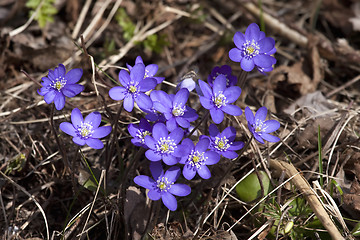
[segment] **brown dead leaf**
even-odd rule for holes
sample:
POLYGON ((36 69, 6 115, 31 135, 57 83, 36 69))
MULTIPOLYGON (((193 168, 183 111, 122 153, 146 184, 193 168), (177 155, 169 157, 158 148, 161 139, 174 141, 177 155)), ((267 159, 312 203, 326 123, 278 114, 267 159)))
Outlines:
POLYGON ((344 204, 343 206, 354 219, 359 219, 360 217, 360 186, 359 182, 355 179, 351 184, 350 193, 344 193, 344 204))
POLYGON ((351 24, 349 24, 349 18, 350 18, 354 16, 354 14, 351 9, 349 4, 343 3, 346 1, 334 0, 323 0, 322 5, 321 12, 320 14, 324 15, 325 19, 331 23, 334 26, 338 28, 346 34, 350 33, 352 31, 351 24))
POLYGON ((141 193, 140 189, 131 185, 126 192, 126 199, 124 207, 124 214, 126 223, 129 227, 129 231, 132 236, 132 239, 141 239, 142 234, 145 230, 150 212, 149 202, 141 193))

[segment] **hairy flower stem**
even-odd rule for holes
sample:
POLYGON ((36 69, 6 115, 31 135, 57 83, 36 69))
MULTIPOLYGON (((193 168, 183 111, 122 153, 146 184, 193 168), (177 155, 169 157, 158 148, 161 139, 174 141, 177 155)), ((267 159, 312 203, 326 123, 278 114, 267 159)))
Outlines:
POLYGON ((66 153, 63 147, 63 146, 62 142, 58 136, 54 123, 54 118, 53 120, 55 106, 54 102, 51 107, 50 120, 50 122, 51 128, 55 137, 55 139, 60 150, 60 152, 62 156, 64 162, 65 170, 65 171, 70 173, 70 169, 66 153))
POLYGON ((201 120, 194 128, 186 137, 188 138, 191 137, 194 132, 198 129, 202 122, 203 122, 207 119, 209 115, 209 111, 208 110, 201 120))
POLYGON ((242 90, 245 85, 246 80, 248 75, 248 72, 243 70, 241 70, 238 76, 238 85, 242 90))

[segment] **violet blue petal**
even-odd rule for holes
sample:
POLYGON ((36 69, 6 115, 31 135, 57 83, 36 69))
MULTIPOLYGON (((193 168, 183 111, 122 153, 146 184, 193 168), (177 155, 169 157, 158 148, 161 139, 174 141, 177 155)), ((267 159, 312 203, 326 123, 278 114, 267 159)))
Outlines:
POLYGON ((191 189, 188 185, 182 184, 173 184, 169 190, 170 193, 177 196, 186 196, 190 194, 191 193, 191 189))
POLYGON ((152 189, 154 184, 155 184, 155 182, 151 177, 144 175, 139 175, 141 176, 137 176, 134 178, 134 182, 138 185, 144 188, 148 189, 152 189))
POLYGON ((161 198, 161 194, 156 190, 151 189, 148 193, 148 196, 151 200, 156 201, 160 199, 161 198))
POLYGON ((101 140, 100 140, 96 138, 89 138, 85 140, 85 143, 90 147, 94 149, 100 149, 104 147, 104 145, 101 140))
POLYGON ((202 165, 204 166, 200 166, 202 167, 198 169, 197 172, 201 178, 205 179, 209 179, 211 176, 211 174, 209 169, 206 165, 202 165))
POLYGON ((112 130, 112 127, 110 126, 104 126, 94 129, 94 133, 93 131, 92 136, 94 138, 102 138, 108 135, 109 135, 112 130))
POLYGON ((59 127, 60 127, 61 130, 67 134, 73 136, 74 138, 77 134, 76 135, 76 130, 72 124, 68 122, 62 122, 59 127))
POLYGON ((162 196, 161 197, 162 201, 167 208, 172 211, 175 211, 177 208, 177 203, 176 199, 171 193, 167 192, 163 192, 162 196))
POLYGON ((74 84, 78 82, 81 78, 83 74, 83 70, 79 68, 74 68, 76 69, 72 69, 67 73, 65 74, 67 75, 61 75, 66 77, 64 78, 67 80, 66 84, 74 84))
POLYGON ((237 62, 241 62, 242 58, 243 60, 242 51, 240 49, 236 48, 232 48, 229 52, 229 57, 232 61, 237 62))

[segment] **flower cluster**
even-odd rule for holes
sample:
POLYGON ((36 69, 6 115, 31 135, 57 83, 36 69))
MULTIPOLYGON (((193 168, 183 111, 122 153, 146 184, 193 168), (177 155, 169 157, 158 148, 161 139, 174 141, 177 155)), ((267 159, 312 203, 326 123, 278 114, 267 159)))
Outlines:
MULTIPOLYGON (((237 84, 237 79, 232 73, 231 67, 227 65, 213 68, 207 79, 207 83, 201 80, 194 80, 194 76, 182 78, 175 93, 170 93, 160 90, 155 90, 156 86, 162 83, 165 78, 155 76, 159 67, 155 64, 145 65, 142 59, 139 55, 133 66, 127 64, 127 70, 120 70, 118 75, 119 85, 109 89, 109 97, 114 100, 123 102, 124 109, 128 112, 135 110, 144 116, 137 124, 133 123, 128 125, 128 131, 132 137, 131 142, 136 146, 144 148, 152 177, 141 175, 134 177, 135 183, 149 190, 148 197, 152 200, 156 201, 161 199, 165 206, 172 211, 176 211, 178 203, 175 196, 186 196, 191 193, 191 189, 188 185, 176 182, 182 173, 184 181, 196 178, 210 179, 212 165, 217 164, 222 157, 232 159, 239 157, 237 151, 244 147, 244 143, 236 140, 236 131, 234 127, 228 126, 221 131, 217 124, 222 124, 226 113, 230 116, 242 116, 242 110, 236 103, 241 93, 241 89, 237 84), (207 119, 209 113, 214 124, 204 124, 208 129, 209 135, 202 135, 202 130, 193 135, 202 121, 207 119), (203 109, 194 109, 189 105, 194 99, 189 99, 190 93, 194 88, 198 94, 198 98, 203 109), (202 119, 198 121, 199 113, 204 113, 202 119)), ((235 33, 234 40, 236 47, 230 50, 229 55, 230 59, 239 63, 244 71, 250 71, 256 68, 262 73, 271 71, 277 60, 271 55, 276 52, 275 41, 259 29, 258 25, 254 23, 249 26, 244 34, 240 32, 235 33)), ((50 70, 48 76, 43 78, 42 87, 38 92, 48 104, 54 102, 56 109, 61 110, 65 105, 65 97, 73 97, 85 89, 83 85, 76 84, 81 78, 83 71, 77 68, 70 70, 67 74, 65 68, 61 63, 54 71, 50 70)), ((65 133, 73 137, 73 142, 79 146, 87 145, 95 149, 100 149, 105 146, 100 139, 110 134, 112 126, 101 126, 101 116, 99 112, 92 112, 84 119, 79 109, 75 107, 71 114, 71 122, 61 122, 60 129, 65 133)), ((261 107, 254 116, 250 108, 245 107, 245 116, 248 122, 248 128, 258 142, 264 143, 264 140, 271 142, 278 142, 279 138, 269 134, 280 128, 280 123, 275 120, 266 120, 267 111, 266 107, 261 107)))
MULTIPOLYGON (((44 99, 47 104, 54 102, 55 108, 58 110, 62 110, 65 105, 65 96, 70 98, 75 96, 84 90, 84 86, 76 83, 79 81, 83 74, 83 70, 79 68, 73 69, 66 73, 66 67, 62 64, 58 64, 60 65, 53 70, 49 70, 48 76, 42 78, 42 88, 38 92, 44 99)), ((101 122, 101 114, 98 112, 92 112, 84 120, 79 108, 72 109, 71 118, 72 123, 64 122, 60 124, 60 129, 67 134, 73 136, 73 142, 80 146, 87 145, 92 148, 96 149, 100 149, 104 147, 104 144, 98 139, 109 135, 112 129, 110 126, 103 126, 99 127, 101 122)))

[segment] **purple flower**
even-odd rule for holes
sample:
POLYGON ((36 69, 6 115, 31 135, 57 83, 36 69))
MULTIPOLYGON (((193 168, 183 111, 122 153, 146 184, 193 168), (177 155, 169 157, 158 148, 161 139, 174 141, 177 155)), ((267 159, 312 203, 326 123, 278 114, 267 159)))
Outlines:
POLYGON ((190 153, 186 155, 184 154, 179 163, 184 164, 183 173, 184 177, 189 180, 193 179, 197 172, 201 178, 205 179, 209 179, 211 176, 210 170, 208 169, 207 165, 212 165, 218 163, 220 159, 220 155, 218 153, 211 151, 207 151, 210 143, 210 140, 206 138, 201 139, 194 147, 194 143, 188 138, 183 140, 182 145, 186 147, 186 149, 190 150, 190 153))
POLYGON ((264 144, 264 140, 271 142, 277 142, 281 140, 278 137, 268 134, 275 131, 280 127, 280 123, 278 121, 274 120, 269 120, 265 121, 267 114, 267 109, 268 108, 264 107, 259 108, 255 115, 255 118, 249 107, 245 107, 245 115, 248 122, 248 127, 250 131, 258 142, 264 144))
POLYGON ((213 87, 213 83, 217 76, 220 75, 224 75, 226 78, 226 87, 235 86, 237 82, 237 80, 236 76, 232 75, 232 71, 231 67, 227 65, 224 65, 220 67, 217 66, 213 68, 211 73, 208 77, 208 84, 212 87, 213 87))
POLYGON ((241 93, 241 89, 237 86, 233 86, 226 89, 226 79, 224 75, 220 75, 216 77, 214 84, 212 88, 202 80, 199 80, 199 83, 203 96, 200 96, 200 101, 203 107, 209 110, 213 121, 217 124, 221 123, 224 117, 224 112, 234 116, 238 116, 242 114, 242 110, 238 106, 229 104, 236 101, 241 93))
MULTIPOLYGON (((140 55, 136 59, 135 64, 143 64, 145 67, 145 72, 144 79, 150 78, 154 78, 157 82, 157 84, 158 84, 162 83, 165 78, 163 77, 154 77, 154 76, 158 70, 158 65, 154 64, 150 64, 146 66, 145 66, 143 61, 140 55)), ((133 67, 128 64, 126 64, 130 72, 133 67)))
POLYGON ((130 74, 125 70, 121 70, 119 74, 119 80, 123 87, 119 86, 113 87, 109 92, 109 96, 114 100, 120 100, 124 99, 124 107, 126 111, 131 112, 134 106, 135 101, 139 107, 145 109, 150 109, 152 106, 152 102, 149 96, 143 93, 155 88, 156 84, 156 80, 153 78, 148 78, 144 81, 145 70, 145 66, 142 64, 137 64, 131 69, 130 74))
POLYGON ((67 134, 73 136, 73 141, 78 145, 82 146, 86 144, 90 147, 95 149, 99 149, 103 148, 104 144, 103 145, 102 141, 98 139, 109 135, 112 129, 111 126, 105 126, 99 127, 101 120, 101 114, 98 112, 93 112, 88 115, 84 120, 79 108, 72 109, 71 118, 72 123, 66 122, 62 122, 60 125, 60 129, 67 134))
POLYGON ((144 148, 148 148, 145 143, 145 136, 151 135, 152 131, 152 127, 151 125, 146 119, 142 118, 140 121, 141 122, 137 125, 135 124, 129 124, 128 126, 128 130, 130 134, 133 138, 131 141, 135 146, 139 146, 144 148))
POLYGON ((162 91, 155 91, 157 90, 150 92, 150 97, 153 103, 153 107, 149 109, 140 109, 143 111, 148 114, 144 117, 148 120, 154 122, 161 122, 165 123, 166 121, 164 114, 158 111, 154 108, 154 103, 156 102, 160 102, 164 97, 161 95, 166 95, 168 94, 162 91))
POLYGON ((54 101, 55 106, 57 110, 61 110, 65 105, 65 97, 73 97, 75 96, 84 90, 84 86, 80 85, 81 84, 76 84, 80 79, 83 73, 83 69, 77 68, 73 69, 66 73, 66 70, 63 64, 59 64, 59 66, 54 69, 54 71, 50 69, 47 77, 42 77, 42 88, 37 92, 42 96, 44 96, 45 103, 49 104, 54 101))
POLYGON ((169 131, 171 131, 178 127, 179 125, 184 128, 189 128, 191 122, 196 120, 198 116, 195 110, 185 105, 188 99, 189 95, 189 91, 185 88, 178 91, 175 95, 162 94, 158 94, 159 101, 155 102, 153 107, 159 112, 163 113, 166 119, 166 125, 169 131))
POLYGON ((236 62, 240 62, 241 67, 243 70, 248 72, 252 70, 255 66, 262 69, 267 69, 271 67, 274 62, 274 57, 270 56, 271 50, 272 52, 275 45, 275 42, 273 38, 264 36, 263 32, 260 31, 259 26, 255 23, 251 23, 244 34, 240 32, 236 32, 233 39, 236 46, 236 48, 231 49, 229 52, 229 57, 232 61, 236 62))
POLYGON ((156 201, 161 198, 163 203, 169 210, 174 211, 177 209, 177 203, 176 199, 173 195, 180 196, 188 196, 191 192, 191 188, 184 184, 175 183, 179 176, 181 171, 179 167, 170 167, 165 173, 160 163, 150 163, 150 169, 153 179, 148 176, 144 175, 137 176, 134 178, 134 182, 144 188, 149 189, 148 196, 151 200, 156 201))
POLYGON ((232 159, 236 158, 238 155, 235 151, 239 150, 244 147, 244 143, 240 141, 238 141, 234 142, 236 136, 236 132, 234 128, 230 126, 226 128, 221 132, 219 130, 215 124, 211 124, 209 128, 209 136, 201 135, 200 139, 204 138, 208 138, 210 140, 210 144, 209 149, 227 158, 232 159))
POLYGON ((165 164, 169 165, 173 165, 178 163, 179 159, 186 151, 182 145, 178 145, 183 138, 184 132, 181 128, 176 128, 169 134, 168 130, 165 125, 166 124, 160 123, 156 123, 153 127, 152 136, 145 136, 145 143, 149 149, 145 153, 145 155, 149 160, 154 162, 162 160, 165 164))

